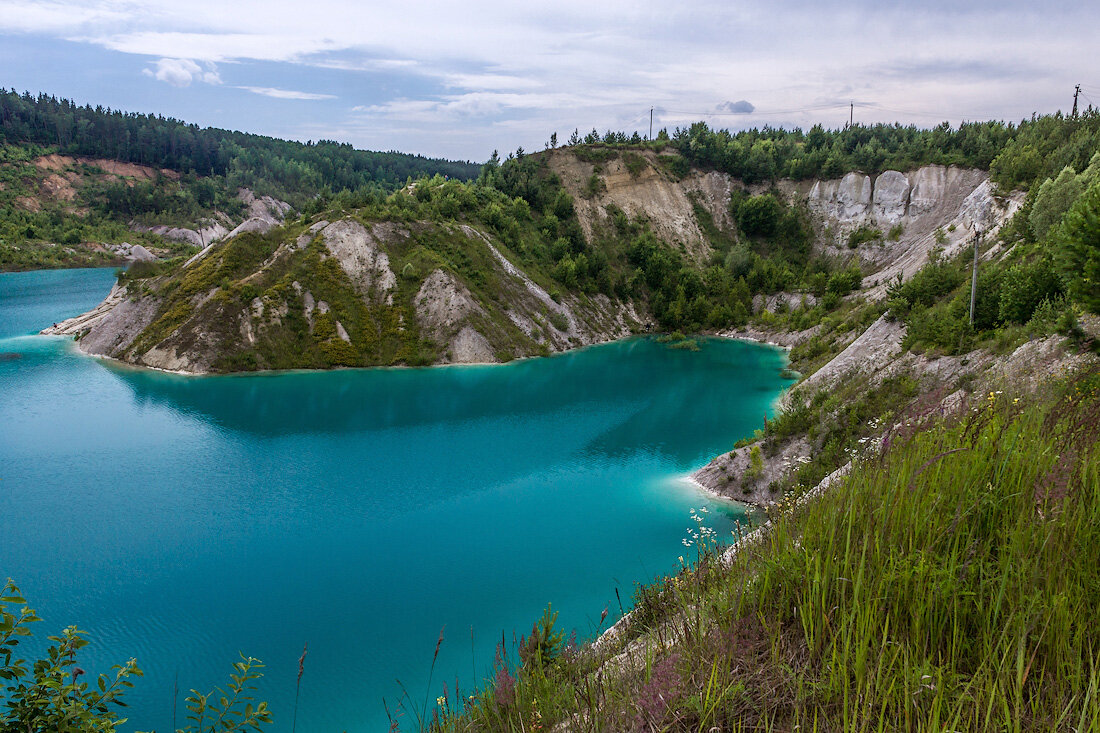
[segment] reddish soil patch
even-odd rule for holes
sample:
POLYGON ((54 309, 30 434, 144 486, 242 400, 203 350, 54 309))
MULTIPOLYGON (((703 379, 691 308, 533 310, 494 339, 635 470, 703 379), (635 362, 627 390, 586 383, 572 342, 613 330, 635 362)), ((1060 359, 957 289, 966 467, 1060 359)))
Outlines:
POLYGON ((17 197, 15 200, 15 204, 22 209, 32 212, 37 212, 41 210, 41 205, 39 201, 32 197, 17 197))

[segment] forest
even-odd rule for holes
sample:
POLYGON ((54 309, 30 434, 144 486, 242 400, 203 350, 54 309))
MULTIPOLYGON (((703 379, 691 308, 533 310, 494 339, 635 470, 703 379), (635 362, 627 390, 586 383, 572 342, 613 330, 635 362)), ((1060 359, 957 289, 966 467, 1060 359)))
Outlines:
POLYGON ((954 165, 989 170, 994 182, 1006 189, 1024 188, 1069 166, 1082 171, 1100 144, 1100 110, 1090 107, 1077 117, 1058 114, 1036 116, 1018 123, 1000 121, 964 122, 955 127, 946 121, 930 128, 898 124, 858 124, 830 130, 818 124, 808 130, 765 127, 736 131, 711 129, 704 121, 671 132, 662 129, 653 141, 644 141, 639 135, 607 130, 602 136, 595 130, 582 137, 576 130, 568 140, 571 145, 630 147, 644 144, 662 149, 670 144, 694 167, 721 170, 749 184, 767 183, 783 179, 837 178, 854 169, 871 175, 887 170, 907 171, 928 164, 954 165))
POLYGON ((413 178, 438 174, 452 178, 467 179, 477 176, 478 166, 472 163, 431 158, 403 153, 357 150, 349 144, 326 140, 304 143, 215 128, 204 128, 163 116, 124 112, 100 106, 80 106, 72 101, 43 94, 0 90, 0 144, 34 144, 53 147, 65 154, 113 159, 203 176, 223 176, 230 191, 243 186, 299 206, 324 189, 337 191, 375 185, 392 190, 413 178))

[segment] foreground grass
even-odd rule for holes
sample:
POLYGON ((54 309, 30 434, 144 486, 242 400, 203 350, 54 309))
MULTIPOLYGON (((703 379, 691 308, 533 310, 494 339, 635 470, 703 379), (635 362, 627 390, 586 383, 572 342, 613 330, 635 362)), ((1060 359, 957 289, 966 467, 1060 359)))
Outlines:
POLYGON ((497 675, 480 694, 461 702, 441 697, 421 727, 447 731, 532 730, 917 730, 1100 730, 1100 572, 1096 563, 1100 539, 1100 374, 1094 373, 1030 398, 993 394, 953 416, 924 416, 904 421, 887 435, 880 450, 856 461, 850 476, 824 496, 777 511, 764 539, 723 562, 711 551, 689 569, 640 591, 627 631, 615 642, 594 650, 531 643, 531 638, 553 638, 546 628, 511 649, 511 664, 502 646, 497 675))

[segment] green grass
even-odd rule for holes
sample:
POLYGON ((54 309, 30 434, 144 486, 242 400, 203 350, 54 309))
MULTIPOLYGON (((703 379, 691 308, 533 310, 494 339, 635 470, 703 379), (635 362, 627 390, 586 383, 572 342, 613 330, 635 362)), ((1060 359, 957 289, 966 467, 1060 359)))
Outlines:
POLYGON ((762 539, 723 564, 709 551, 690 568, 638 592, 636 613, 624 636, 603 650, 565 648, 550 663, 509 665, 503 655, 495 681, 461 706, 448 699, 433 729, 453 731, 552 729, 557 723, 570 730, 999 731, 1100 729, 1100 585, 1095 552, 1100 545, 1100 376, 1095 372, 1031 398, 991 393, 952 416, 911 417, 889 432, 882 452, 864 454, 833 491, 805 503, 785 502, 771 512, 772 525, 762 539))

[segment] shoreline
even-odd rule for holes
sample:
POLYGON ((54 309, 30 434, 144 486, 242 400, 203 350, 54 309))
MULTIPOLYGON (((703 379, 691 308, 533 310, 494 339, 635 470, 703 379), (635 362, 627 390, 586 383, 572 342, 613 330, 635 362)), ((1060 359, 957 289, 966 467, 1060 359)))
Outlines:
MULTIPOLYGON (((404 370, 431 369, 443 367, 497 367, 537 359, 548 359, 593 348, 635 339, 658 338, 666 334, 652 332, 638 333, 574 347, 542 355, 538 354, 518 357, 505 362, 438 363, 421 366, 413 366, 401 364, 347 367, 271 369, 233 372, 215 372, 174 370, 142 364, 137 364, 104 354, 93 354, 80 347, 80 340, 73 334, 50 332, 66 322, 61 320, 56 326, 50 326, 30 335, 69 339, 77 353, 121 366, 140 370, 145 369, 168 374, 191 377, 228 377, 276 375, 298 373, 321 373, 381 369, 404 370)), ((731 335, 715 332, 704 332, 695 336, 705 338, 712 338, 772 347, 789 353, 791 347, 749 336, 731 335)), ((776 398, 773 408, 778 407, 780 400, 789 387, 785 387, 776 398)), ((84 317, 86 313, 65 321, 84 317)))

